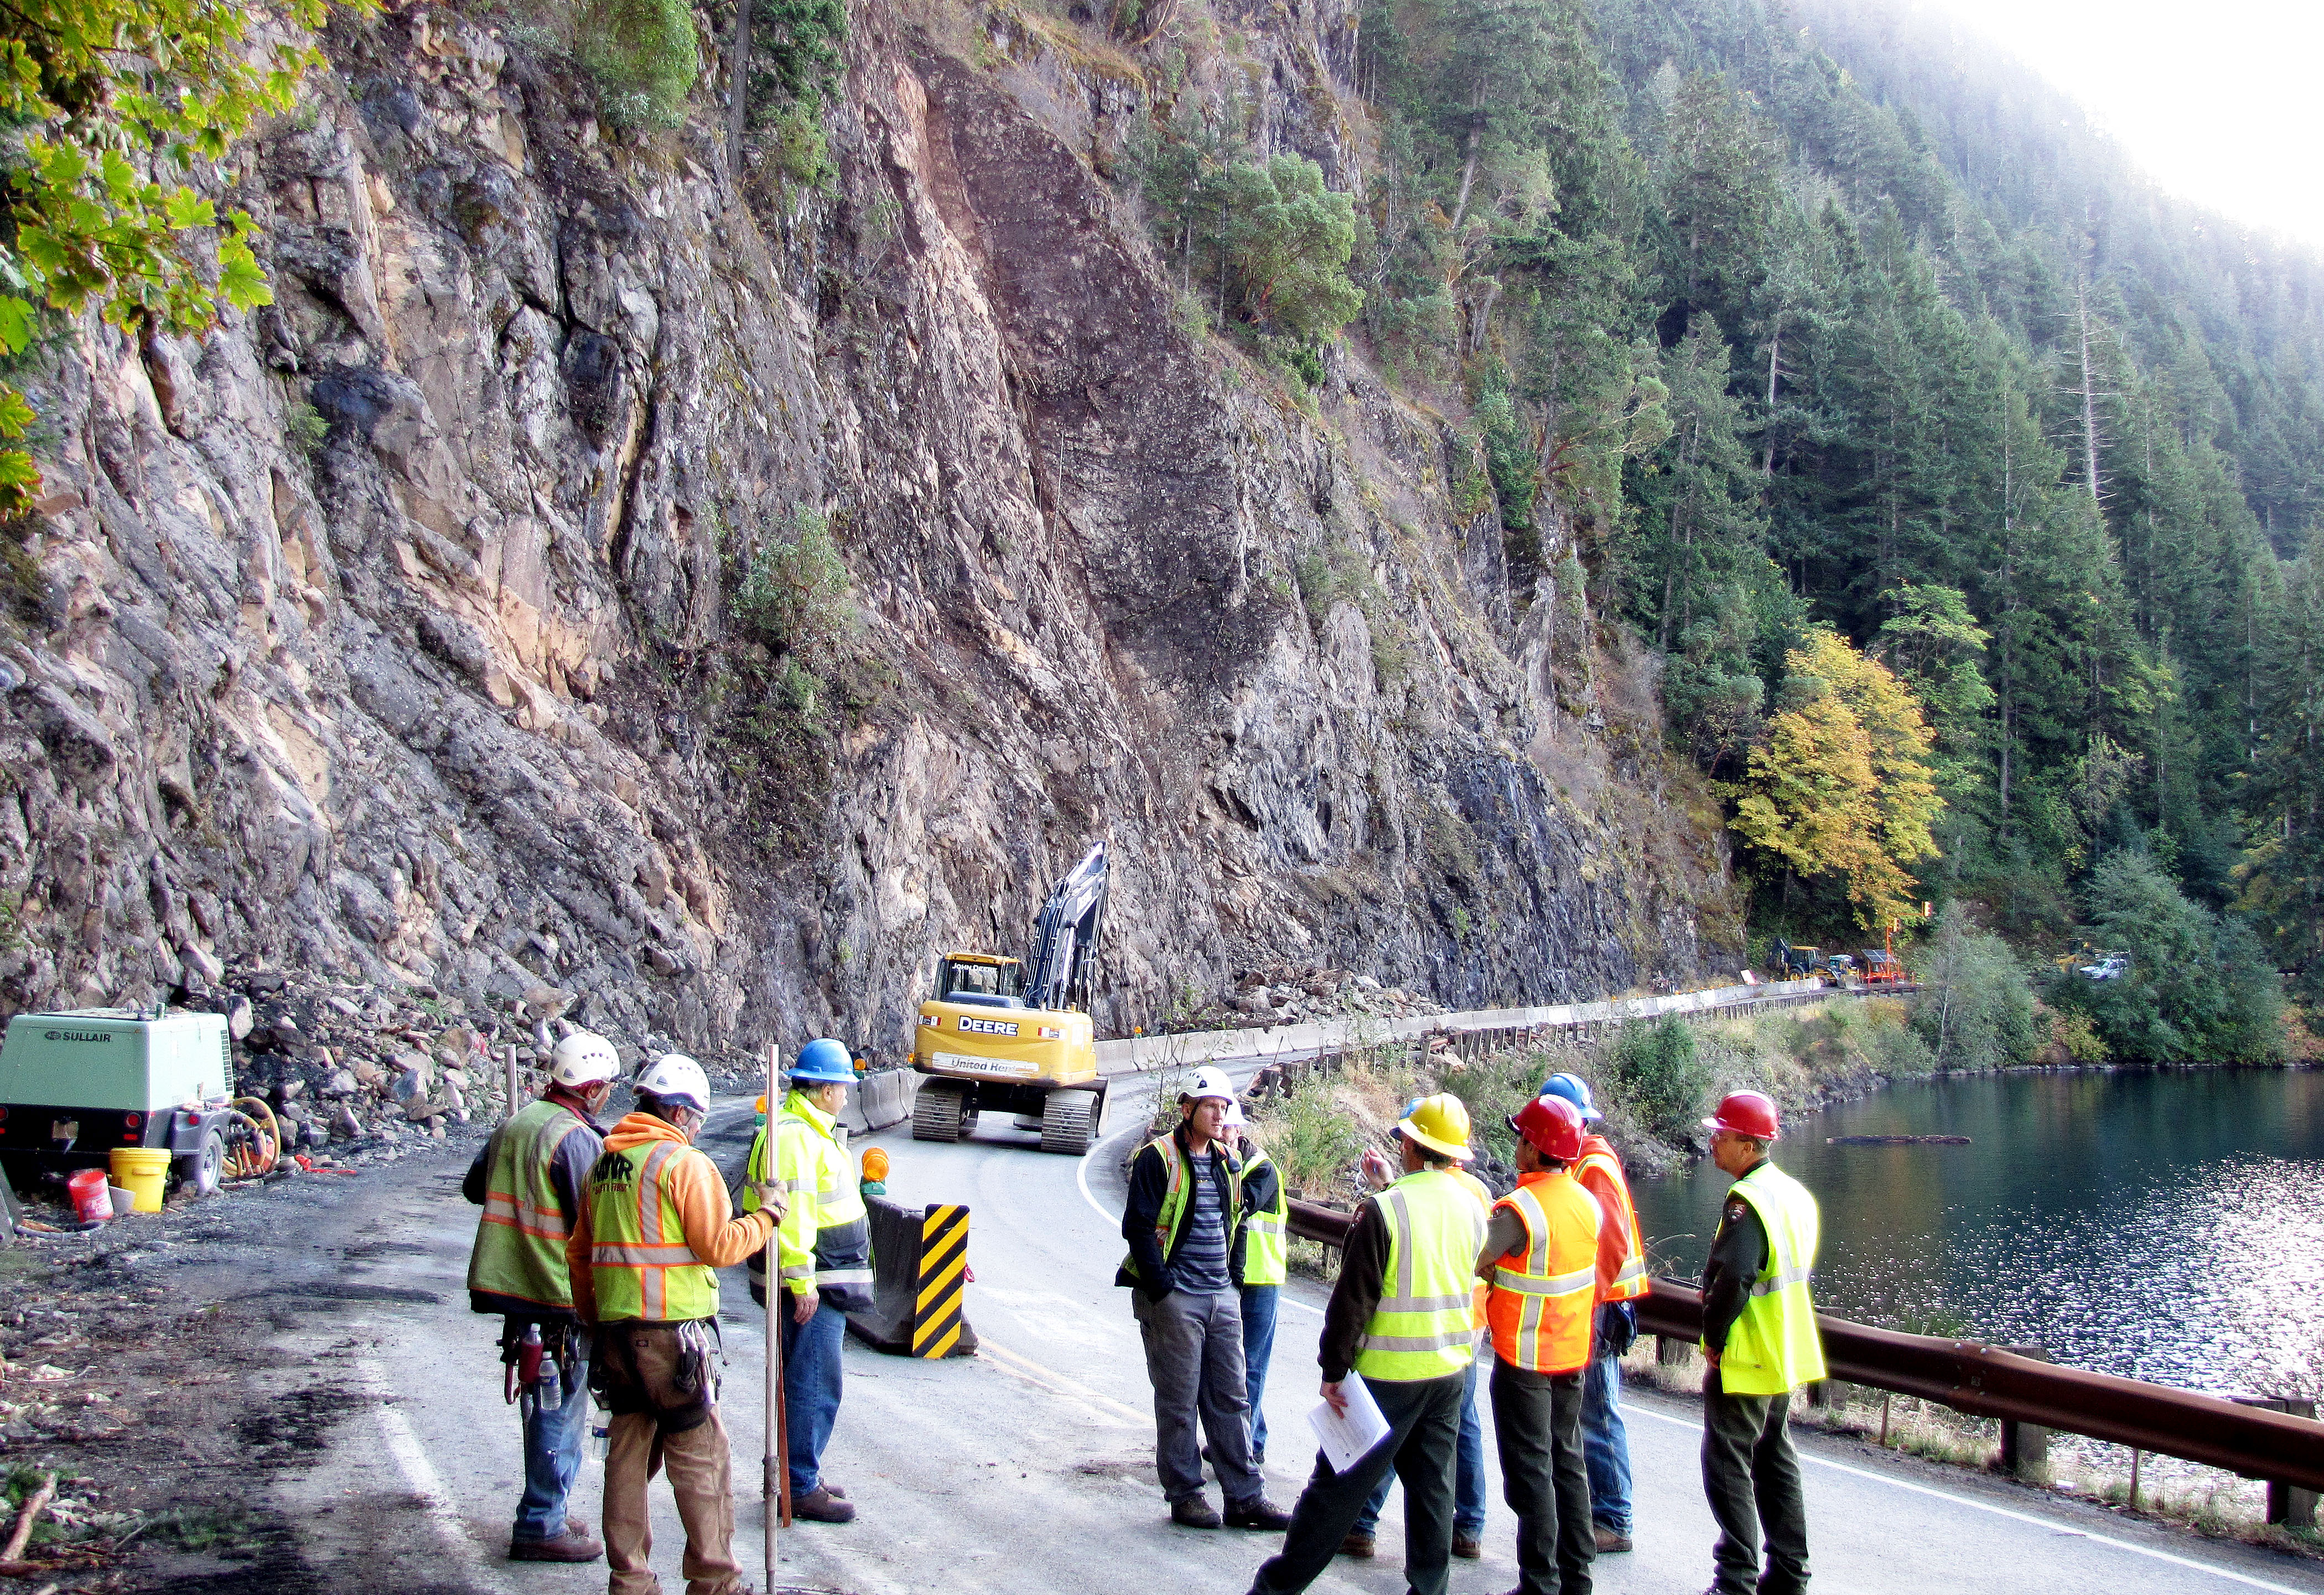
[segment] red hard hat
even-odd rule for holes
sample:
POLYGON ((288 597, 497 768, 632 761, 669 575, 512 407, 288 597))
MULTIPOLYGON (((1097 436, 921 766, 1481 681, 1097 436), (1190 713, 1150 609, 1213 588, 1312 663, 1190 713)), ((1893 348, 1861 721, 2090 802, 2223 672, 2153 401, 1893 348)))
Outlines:
POLYGON ((1580 1157, 1585 1125, 1579 1110, 1571 1102, 1557 1097, 1541 1097, 1530 1102, 1508 1120, 1512 1129, 1545 1157, 1560 1162, 1572 1162, 1580 1157))
POLYGON ((1705 1130, 1725 1130, 1767 1143, 1779 1139, 1780 1129, 1776 1106, 1769 1096, 1757 1092, 1745 1091, 1729 1093, 1720 1100, 1714 1116, 1701 1121, 1705 1130))

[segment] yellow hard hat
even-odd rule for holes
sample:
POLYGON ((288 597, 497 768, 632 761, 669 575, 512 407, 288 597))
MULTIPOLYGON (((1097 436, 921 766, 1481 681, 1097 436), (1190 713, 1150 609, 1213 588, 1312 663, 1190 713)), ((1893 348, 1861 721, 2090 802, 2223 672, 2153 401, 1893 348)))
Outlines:
POLYGON ((1472 1155, 1469 1148, 1471 1120, 1465 1103, 1452 1093, 1440 1093, 1416 1101, 1395 1128, 1397 1132, 1443 1156, 1462 1162, 1470 1161, 1472 1155))

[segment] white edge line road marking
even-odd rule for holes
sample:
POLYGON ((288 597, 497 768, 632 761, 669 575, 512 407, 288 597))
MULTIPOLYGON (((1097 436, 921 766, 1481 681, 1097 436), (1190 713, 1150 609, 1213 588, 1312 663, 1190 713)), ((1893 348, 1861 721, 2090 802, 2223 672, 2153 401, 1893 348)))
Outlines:
POLYGON ((442 1480, 428 1458, 409 1420, 389 1396, 376 1408, 386 1449, 413 1491, 420 1497, 442 1542, 475 1583, 487 1590, 501 1591, 507 1587, 484 1566, 482 1548, 452 1503, 442 1480))
MULTIPOLYGON (((1076 1183, 1086 1202, 1104 1220, 1118 1226, 1120 1215, 1110 1212, 1091 1190, 1087 1177, 1091 1157, 1085 1153, 1077 1165, 1076 1183)), ((1286 1293, 1279 1293, 1277 1302, 1319 1317, 1324 1316, 1322 1310, 1293 1297, 1286 1293)))
MULTIPOLYGON (((2005 1517, 2017 1522, 2167 1563, 2279 1595, 2310 1595, 2305 1591, 2227 1569, 2012 1509, 1826 1459, 1803 1451, 1799 1453, 1803 1461, 1866 1480, 2005 1517)), ((1700 1430, 1700 1424, 1638 1405, 1624 1408, 1670 1424, 1700 1430)))

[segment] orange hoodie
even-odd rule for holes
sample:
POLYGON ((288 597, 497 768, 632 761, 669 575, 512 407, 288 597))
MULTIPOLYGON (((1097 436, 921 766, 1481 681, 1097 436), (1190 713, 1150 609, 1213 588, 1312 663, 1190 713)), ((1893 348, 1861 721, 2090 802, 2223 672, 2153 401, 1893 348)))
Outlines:
MULTIPOLYGON (((633 1112, 623 1118, 605 1138, 604 1151, 613 1154, 655 1141, 679 1142, 682 1149, 665 1163, 659 1177, 679 1217, 682 1234, 697 1260, 713 1268, 729 1267, 763 1250, 774 1225, 770 1213, 764 1211, 734 1217, 724 1182, 707 1155, 691 1147, 675 1127, 650 1114, 633 1112)), ((567 1244, 575 1310, 583 1323, 596 1323, 591 1251, 592 1206, 586 1194, 567 1244)))

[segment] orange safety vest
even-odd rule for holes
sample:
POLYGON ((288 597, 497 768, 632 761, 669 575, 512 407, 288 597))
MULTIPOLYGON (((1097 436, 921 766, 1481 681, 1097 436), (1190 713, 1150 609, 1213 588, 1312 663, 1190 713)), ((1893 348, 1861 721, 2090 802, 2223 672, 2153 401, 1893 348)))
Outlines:
POLYGON ((1601 1224, 1599 1243, 1599 1300, 1612 1303, 1646 1296, 1649 1288, 1646 1258, 1636 1211, 1618 1157, 1602 1137, 1590 1136, 1583 1141, 1583 1156, 1574 1168, 1575 1178, 1599 1200, 1607 1222, 1601 1224))
POLYGON ((1486 1306, 1496 1356, 1520 1369, 1554 1374, 1578 1372, 1589 1363, 1593 1332, 1600 1209, 1598 1201, 1564 1169, 1521 1176, 1517 1188, 1494 1205, 1517 1212, 1528 1237, 1523 1248, 1507 1253, 1496 1267, 1486 1306))

